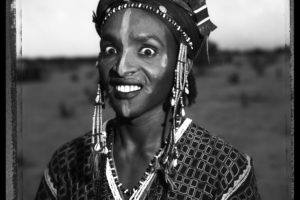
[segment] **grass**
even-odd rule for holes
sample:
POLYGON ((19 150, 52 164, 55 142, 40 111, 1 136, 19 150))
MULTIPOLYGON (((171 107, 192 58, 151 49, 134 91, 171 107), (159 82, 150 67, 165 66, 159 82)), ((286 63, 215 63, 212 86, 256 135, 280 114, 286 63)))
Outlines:
MULTIPOLYGON (((206 71, 205 74, 196 78, 198 95, 196 104, 187 109, 187 115, 200 125, 229 142, 242 151, 250 155, 253 159, 260 193, 263 200, 277 200, 288 199, 289 167, 287 152, 289 145, 289 132, 288 67, 285 57, 280 57, 267 66, 262 77, 256 74, 247 58, 235 64, 220 64, 206 71), (232 84, 227 78, 233 73, 238 74, 238 83, 232 84), (278 70, 282 73, 278 77, 278 70)), ((24 200, 33 199, 42 176, 42 172, 54 151, 62 144, 90 130, 93 107, 89 97, 95 92, 97 75, 94 66, 84 65, 73 70, 53 71, 48 74, 49 78, 42 82, 29 82, 22 84, 22 141, 20 142, 23 152, 22 166, 23 172, 22 191, 24 200), (63 115, 60 111, 62 103, 69 114, 63 115)), ((106 118, 113 116, 112 110, 108 108, 104 113, 106 118)))

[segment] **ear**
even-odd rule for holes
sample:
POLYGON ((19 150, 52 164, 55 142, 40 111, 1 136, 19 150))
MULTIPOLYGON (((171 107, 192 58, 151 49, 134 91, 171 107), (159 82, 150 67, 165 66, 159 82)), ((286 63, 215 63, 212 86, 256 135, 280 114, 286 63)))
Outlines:
POLYGON ((101 64, 100 65, 101 61, 101 53, 100 51, 97 57, 96 63, 95 67, 96 65, 96 70, 97 68, 100 74, 100 70, 101 64))

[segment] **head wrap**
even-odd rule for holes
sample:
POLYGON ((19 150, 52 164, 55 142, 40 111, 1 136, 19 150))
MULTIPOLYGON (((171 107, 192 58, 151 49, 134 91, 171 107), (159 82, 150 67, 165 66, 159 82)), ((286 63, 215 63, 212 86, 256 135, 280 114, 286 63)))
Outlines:
POLYGON ((184 42, 188 47, 188 56, 192 59, 196 56, 199 50, 204 42, 208 37, 211 31, 213 31, 216 27, 210 20, 205 0, 100 0, 97 9, 95 14, 94 12, 93 20, 95 23, 96 29, 101 38, 101 31, 102 27, 106 20, 116 12, 128 8, 133 8, 142 9, 153 13, 157 15, 172 31, 175 36, 179 42, 184 42))

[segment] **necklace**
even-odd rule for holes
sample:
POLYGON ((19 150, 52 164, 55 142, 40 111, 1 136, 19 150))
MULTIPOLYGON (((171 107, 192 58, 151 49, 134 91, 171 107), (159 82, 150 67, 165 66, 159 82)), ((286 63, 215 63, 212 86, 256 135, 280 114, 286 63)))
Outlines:
MULTIPOLYGON (((150 162, 146 171, 141 179, 138 184, 138 185, 131 189, 126 189, 119 180, 116 169, 112 154, 113 140, 113 130, 111 125, 107 127, 108 132, 107 141, 107 146, 108 152, 107 150, 106 169, 106 177, 111 191, 115 200, 123 200, 125 195, 129 197, 129 200, 144 200, 147 196, 151 186, 153 182, 157 175, 157 172, 161 167, 159 163, 161 158, 164 153, 167 143, 165 142, 163 146, 165 148, 160 148, 153 158, 150 162)), ((191 120, 187 118, 181 125, 177 130, 175 134, 175 144, 179 140, 191 122, 191 120)))
POLYGON ((159 159, 162 155, 164 152, 164 148, 160 148, 156 153, 152 159, 150 161, 146 170, 137 185, 130 189, 129 188, 125 188, 122 183, 121 183, 117 174, 115 163, 113 157, 113 140, 114 136, 113 132, 113 128, 111 126, 108 128, 107 149, 108 147, 107 157, 108 163, 107 167, 110 168, 110 174, 108 171, 108 175, 113 177, 109 178, 113 180, 115 184, 110 184, 112 185, 116 185, 118 190, 121 191, 122 195, 127 195, 125 196, 131 197, 136 196, 132 194, 134 194, 141 193, 140 189, 143 188, 149 188, 151 185, 148 186, 149 183, 153 181, 154 175, 156 171, 159 166, 159 159))

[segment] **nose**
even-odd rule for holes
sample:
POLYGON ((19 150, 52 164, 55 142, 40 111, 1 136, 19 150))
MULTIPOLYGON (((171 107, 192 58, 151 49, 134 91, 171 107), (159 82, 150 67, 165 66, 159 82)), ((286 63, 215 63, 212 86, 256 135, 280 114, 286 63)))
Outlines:
POLYGON ((131 49, 125 49, 120 56, 118 61, 117 62, 115 66, 115 70, 121 78, 122 77, 123 77, 134 74, 137 70, 136 63, 137 65, 133 52, 129 50, 131 49))

